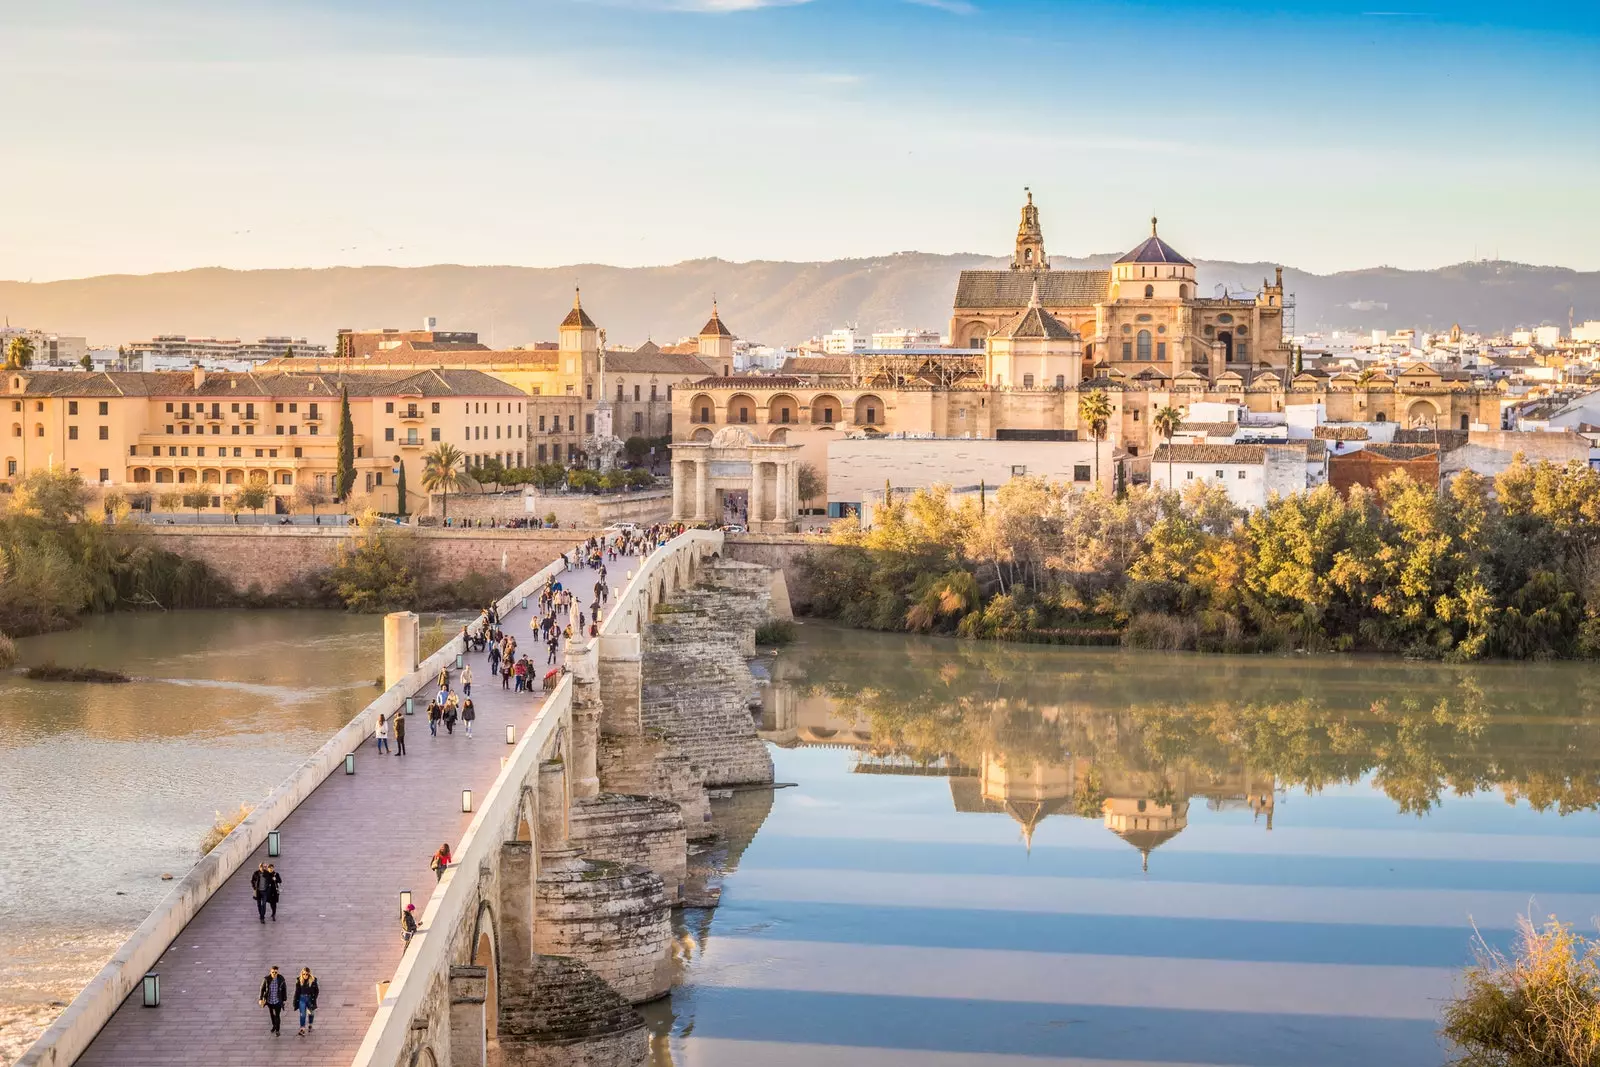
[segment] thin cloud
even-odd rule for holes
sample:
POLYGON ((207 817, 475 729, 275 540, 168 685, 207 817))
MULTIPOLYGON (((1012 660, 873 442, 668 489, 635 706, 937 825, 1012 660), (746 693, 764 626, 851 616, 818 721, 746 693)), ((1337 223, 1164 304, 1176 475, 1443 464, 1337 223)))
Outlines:
POLYGON ((967 15, 973 14, 978 10, 976 6, 968 0, 905 0, 905 2, 921 6, 932 8, 954 14, 967 15))

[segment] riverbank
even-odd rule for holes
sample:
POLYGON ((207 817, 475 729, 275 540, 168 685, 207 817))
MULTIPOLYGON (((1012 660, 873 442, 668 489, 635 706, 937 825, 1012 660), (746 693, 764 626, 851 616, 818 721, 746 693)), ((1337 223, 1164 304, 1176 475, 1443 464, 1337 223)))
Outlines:
POLYGON ((1221 484, 1197 481, 1183 494, 1137 488, 1117 497, 1081 492, 1037 478, 1015 478, 992 495, 956 499, 942 487, 894 497, 875 511, 870 529, 841 521, 800 563, 813 614, 861 629, 949 634, 969 638, 1209 652, 1372 652, 1451 661, 1593 659, 1600 652, 1600 473, 1579 464, 1529 466, 1520 460, 1492 481, 1464 473, 1442 491, 1393 474, 1374 492, 1355 486, 1346 497, 1327 487, 1274 500, 1248 515, 1232 504, 1221 484))

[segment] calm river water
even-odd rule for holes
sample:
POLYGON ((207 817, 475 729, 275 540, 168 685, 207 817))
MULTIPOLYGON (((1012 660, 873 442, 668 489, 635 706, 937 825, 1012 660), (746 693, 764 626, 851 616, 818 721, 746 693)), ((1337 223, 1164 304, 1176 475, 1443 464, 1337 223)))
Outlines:
MULTIPOLYGON (((1193 1065, 1416 1067, 1444 1062, 1435 1034, 1438 1007, 1470 953, 1473 922, 1494 945, 1509 943, 1517 916, 1555 914, 1589 928, 1600 907, 1600 719, 1589 715, 1600 687, 1592 669, 1566 665, 1431 666, 1358 659, 1225 658, 987 645, 841 631, 810 623, 774 664, 761 723, 787 790, 739 792, 713 800, 726 840, 722 907, 681 916, 682 981, 669 1001, 650 1007, 657 1067, 830 1064, 890 1067, 1193 1065)), ((0 676, 0 1062, 5 1062, 88 977, 194 859, 196 841, 217 810, 260 798, 374 695, 382 644, 378 620, 317 612, 207 612, 99 618, 80 631, 20 642, 22 659, 119 667, 141 678, 128 686, 49 685, 0 676)))
POLYGON ((989 645, 845 632, 810 624, 777 661, 762 723, 787 790, 730 797, 719 816, 739 824, 719 910, 688 914, 679 938, 689 959, 683 985, 656 1015, 658 1065, 898 1067, 1188 1065, 1417 1067, 1445 1062, 1436 1031, 1439 1005, 1470 955, 1473 923, 1493 945, 1510 944, 1518 915, 1559 915, 1592 933, 1600 899, 1600 716, 1590 716, 1600 685, 1593 669, 1571 665, 1437 666, 1362 659, 1229 658, 989 645))

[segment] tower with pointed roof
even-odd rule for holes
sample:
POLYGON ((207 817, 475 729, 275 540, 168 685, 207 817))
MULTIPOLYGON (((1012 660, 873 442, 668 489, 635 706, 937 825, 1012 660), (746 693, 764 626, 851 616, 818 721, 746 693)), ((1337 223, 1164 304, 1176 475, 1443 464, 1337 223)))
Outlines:
POLYGON ((731 375, 733 366, 733 350, 734 336, 721 320, 717 303, 714 297, 711 316, 698 335, 698 355, 711 374, 725 377, 731 375))
POLYGON ((581 302, 581 290, 575 289, 573 308, 561 323, 559 330, 559 350, 564 353, 581 353, 596 358, 599 348, 598 327, 583 308, 581 302))
POLYGON ((1037 280, 1025 310, 1004 323, 985 342, 985 378, 995 388, 1025 389, 1068 389, 1077 387, 1082 377, 1083 347, 1079 333, 1042 307, 1037 280))
POLYGON ((1027 199, 1022 211, 1016 241, 1016 248, 1011 267, 1012 271, 1044 271, 1049 269, 1038 209, 1034 204, 1031 189, 1025 189, 1027 199))

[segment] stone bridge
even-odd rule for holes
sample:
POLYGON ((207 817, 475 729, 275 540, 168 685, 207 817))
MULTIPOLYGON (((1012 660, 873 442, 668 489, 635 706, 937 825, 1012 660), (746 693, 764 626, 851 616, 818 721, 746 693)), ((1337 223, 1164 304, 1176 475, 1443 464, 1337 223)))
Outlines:
MULTIPOLYGON (((690 530, 639 561, 618 560, 607 580, 614 589, 598 638, 568 642, 564 672, 552 690, 516 705, 510 692, 482 684, 478 739, 431 738, 413 721, 409 749, 437 763, 381 760, 358 776, 343 775, 346 752, 361 750, 380 713, 398 713, 444 669, 478 660, 455 640, 417 667, 412 623, 386 626, 386 654, 400 678, 196 867, 19 1064, 350 1064, 360 1067, 643 1067, 649 1060, 649 1035, 636 1006, 668 993, 675 969, 671 915, 677 905, 714 903, 716 891, 689 861, 690 844, 716 836, 707 788, 772 784, 772 764, 747 708, 755 628, 786 600, 780 574, 724 559, 721 533, 690 530), (454 794, 467 781, 484 790, 455 820, 455 860, 420 907, 420 932, 400 946, 396 886, 406 886, 451 821, 441 817, 412 834, 409 806, 454 794), (292 978, 302 959, 318 958, 323 988, 317 1030, 309 1040, 270 1037, 254 997, 266 963, 278 963, 292 978), (297 886, 317 886, 316 921, 286 914, 289 929, 260 925, 240 881, 262 860, 268 829, 280 829, 302 866, 284 860, 287 913, 297 886), (141 1007, 141 981, 150 970, 163 975, 160 1007, 141 1007), (386 785, 406 800, 359 795, 386 785), (373 834, 392 847, 366 848, 373 834)), ((508 633, 529 625, 529 604, 551 577, 587 598, 589 573, 555 564, 522 584, 500 604, 508 633)))

